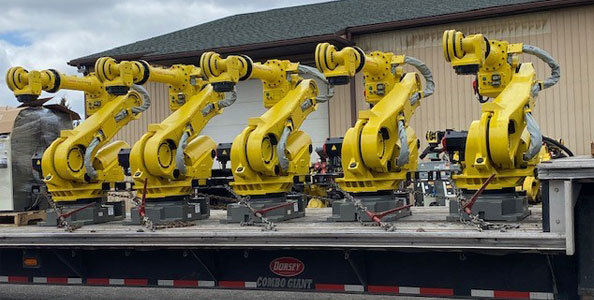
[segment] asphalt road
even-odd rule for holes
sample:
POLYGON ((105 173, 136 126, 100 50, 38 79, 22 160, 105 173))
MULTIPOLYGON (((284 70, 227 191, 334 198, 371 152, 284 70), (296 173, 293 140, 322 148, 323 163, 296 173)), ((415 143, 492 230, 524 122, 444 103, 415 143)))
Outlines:
POLYGON ((336 294, 286 292, 256 291, 193 289, 170 289, 162 288, 98 287, 76 286, 52 286, 30 285, 0 285, 0 300, 27 300, 42 299, 46 300, 63 299, 112 299, 127 300, 140 299, 144 300, 157 299, 179 300, 177 299, 200 300, 204 299, 213 300, 297 300, 303 299, 310 300, 386 300, 425 300, 433 298, 379 296, 371 295, 336 294))

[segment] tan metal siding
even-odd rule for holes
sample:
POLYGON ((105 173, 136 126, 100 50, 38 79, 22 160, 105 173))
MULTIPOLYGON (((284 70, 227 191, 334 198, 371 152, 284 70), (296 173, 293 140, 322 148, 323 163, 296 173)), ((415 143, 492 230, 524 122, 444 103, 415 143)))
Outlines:
POLYGON ((351 127, 351 110, 350 85, 342 85, 340 86, 336 86, 334 90, 335 93, 333 98, 328 102, 329 124, 329 131, 331 137, 338 137, 343 136, 347 129, 351 127))
POLYGON ((131 122, 120 131, 116 136, 114 140, 122 140, 126 142, 131 146, 133 146, 135 142, 139 140, 146 131, 149 123, 159 123, 170 114, 168 102, 168 89, 165 84, 149 82, 145 86, 151 97, 151 107, 145 112, 142 115, 139 119, 131 122))
MULTIPOLYGON (((540 47, 552 54, 561 65, 562 77, 558 85, 542 92, 537 100, 535 115, 544 134, 554 138, 563 138, 566 144, 578 154, 590 153, 590 143, 593 139, 594 107, 590 100, 594 92, 594 41, 592 34, 594 30, 594 6, 579 7, 513 16, 432 26, 364 35, 355 37, 355 43, 366 51, 379 50, 405 54, 421 59, 431 68, 436 84, 436 92, 432 97, 425 99, 413 118, 412 125, 423 142, 425 131, 452 128, 466 131, 471 121, 480 117, 480 105, 473 97, 471 85, 473 76, 458 76, 443 58, 441 42, 442 32, 447 29, 457 29, 467 34, 480 32, 492 39, 505 39, 511 42, 522 42, 540 47)), ((534 57, 523 55, 520 60, 534 62, 539 78, 543 79, 549 74, 550 68, 534 57)), ((360 77, 356 80, 357 90, 357 108, 361 110, 364 106, 361 81, 360 77)), ((334 115, 331 111, 331 124, 334 115)))

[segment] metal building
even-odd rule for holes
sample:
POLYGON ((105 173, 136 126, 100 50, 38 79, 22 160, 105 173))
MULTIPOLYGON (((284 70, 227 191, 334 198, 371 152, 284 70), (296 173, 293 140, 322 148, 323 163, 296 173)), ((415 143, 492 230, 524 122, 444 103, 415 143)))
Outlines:
MULTIPOLYGON (((435 94, 423 102, 413 118, 412 125, 422 142, 425 131, 449 128, 467 129, 471 121, 480 116, 479 104, 472 93, 472 76, 457 76, 443 58, 441 40, 444 29, 456 29, 466 33, 480 32, 492 39, 503 39, 535 45, 550 52, 560 63, 562 70, 561 81, 557 86, 540 94, 537 102, 535 115, 544 135, 564 141, 576 154, 590 153, 590 143, 594 138, 594 105, 589 100, 594 93, 594 17, 594 0, 502 0, 494 1, 474 0, 444 1, 434 0, 416 1, 394 0, 346 0, 278 9, 229 17, 73 60, 69 64, 77 66, 91 66, 99 56, 111 56, 117 59, 144 59, 151 63, 166 66, 177 63, 197 63, 202 52, 212 50, 225 54, 244 53, 257 60, 280 58, 312 64, 315 45, 320 42, 330 42, 339 47, 355 45, 366 51, 381 50, 409 55, 423 60, 432 70, 436 84, 435 94)), ((363 99, 362 78, 358 77, 348 85, 337 87, 335 97, 307 119, 302 128, 312 136, 314 144, 320 145, 328 136, 342 136, 355 121, 358 111, 367 108, 363 99)), ((219 142, 230 142, 247 123, 248 118, 262 113, 261 86, 257 81, 241 83, 238 91, 239 101, 221 115, 212 120, 203 132, 219 142)), ((123 129, 118 137, 132 144, 145 132, 148 124, 159 122, 169 114, 166 85, 149 83, 148 89, 154 99, 153 105, 140 120, 134 122, 123 129)), ((540 77, 545 78, 549 71, 548 67, 536 59, 532 59, 540 77)), ((527 61, 531 57, 524 55, 520 61, 527 61)))

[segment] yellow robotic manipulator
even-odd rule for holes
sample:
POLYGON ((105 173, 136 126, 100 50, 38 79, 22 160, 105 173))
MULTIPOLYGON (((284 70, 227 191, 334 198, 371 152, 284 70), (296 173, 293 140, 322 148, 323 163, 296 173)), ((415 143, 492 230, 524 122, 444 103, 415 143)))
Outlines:
MULTIPOLYGON (((36 99, 44 91, 52 93, 63 89, 84 91, 85 97, 86 120, 72 130, 63 130, 58 138, 44 151, 41 161, 33 162, 41 165, 43 180, 52 199, 61 207, 76 209, 84 206, 84 209, 66 218, 74 225, 79 225, 104 222, 125 217, 122 202, 105 202, 107 191, 115 187, 116 183, 124 180, 124 172, 118 165, 117 155, 122 148, 130 148, 128 144, 122 141, 109 142, 120 129, 131 121, 139 118, 141 113, 149 107, 150 101, 148 94, 142 86, 133 86, 133 91, 121 90, 116 93, 110 93, 93 73, 83 77, 65 75, 54 70, 28 71, 20 67, 13 67, 7 72, 6 80, 9 87, 14 93, 19 101, 27 104, 36 99)), ((58 213, 52 210, 48 214, 47 225, 57 225, 58 213)))
MULTIPOLYGON (((485 220, 508 221, 517 221, 529 215, 526 192, 516 193, 515 189, 523 184, 526 177, 534 176, 535 168, 543 155, 542 134, 532 114, 536 98, 539 92, 556 84, 560 76, 560 67, 548 53, 536 47, 520 43, 512 44, 502 40, 490 40, 481 34, 465 36, 460 32, 449 30, 443 33, 443 51, 446 61, 450 62, 458 75, 476 75, 475 92, 481 105, 481 118, 472 122, 467 135, 459 140, 445 139, 447 152, 456 151, 460 154, 462 173, 453 177, 456 186, 467 193, 475 193, 493 173, 496 177, 488 184, 485 191, 472 206, 472 212, 485 220), (552 71, 551 76, 543 81, 538 81, 533 63, 519 63, 519 57, 521 53, 531 54, 541 59, 549 65, 552 71), (487 102, 492 97, 493 101, 487 102)), ((459 219, 460 215, 459 205, 450 205, 450 219, 459 219)))
MULTIPOLYGON (((98 76, 107 87, 115 87, 130 86, 135 79, 168 84, 169 91, 169 105, 173 113, 158 124, 150 124, 147 131, 133 147, 129 155, 130 172, 138 192, 142 189, 146 180, 146 201, 145 214, 154 224, 160 224, 177 221, 190 221, 209 217, 209 208, 207 199, 195 196, 193 192, 197 187, 205 185, 211 174, 216 145, 210 137, 199 135, 202 130, 213 117, 222 113, 225 107, 232 105, 236 99, 235 91, 231 88, 230 98, 225 98, 225 93, 215 91, 208 81, 204 80, 202 70, 192 65, 174 65, 168 68, 154 67, 143 61, 123 61, 118 63, 109 57, 98 60, 98 76)), ((139 207, 131 209, 132 224, 139 224, 143 221, 139 213, 139 207)))
MULTIPOLYGON (((333 46, 327 43, 317 45, 315 56, 316 64, 332 84, 347 84, 355 74, 362 71, 364 75, 365 99, 371 108, 360 112, 356 124, 346 132, 341 152, 344 177, 336 180, 337 184, 344 190, 361 200, 362 204, 371 212, 381 212, 405 206, 407 202, 407 193, 394 193, 407 178, 408 172, 417 170, 418 141, 413 129, 409 125, 410 119, 420 104, 420 100, 433 94, 434 84, 429 68, 419 60, 409 56, 377 51, 366 54, 360 49, 355 47, 346 47, 339 51, 333 46), (413 65, 422 75, 426 83, 423 90, 419 74, 414 72, 404 73, 403 64, 413 65)), ((359 214, 352 201, 333 201, 333 215, 328 221, 353 221, 357 219, 371 221, 367 214, 359 214)), ((390 221, 410 214, 410 209, 402 209, 384 217, 383 221, 390 221)))
MULTIPOLYGON (((264 106, 268 109, 262 116, 249 119, 248 125, 233 141, 231 151, 231 161, 233 176, 232 188, 237 194, 250 197, 249 206, 273 222, 304 216, 304 200, 301 196, 293 197, 287 195, 292 189, 294 182, 299 181, 303 182, 305 175, 309 174, 310 156, 312 149, 311 138, 299 128, 310 113, 316 110, 318 103, 328 101, 332 94, 332 88, 327 84, 328 90, 325 95, 318 96, 318 87, 314 79, 305 79, 300 75, 307 74, 325 82, 323 75, 313 68, 304 66, 285 60, 269 60, 263 63, 254 63, 248 56, 230 56, 222 59, 219 54, 209 52, 202 55, 200 64, 205 75, 217 91, 227 91, 241 80, 258 79, 262 81, 264 106)), ((252 210, 241 204, 230 204, 228 208, 227 222, 240 222, 261 221, 260 217, 255 217, 252 210)))

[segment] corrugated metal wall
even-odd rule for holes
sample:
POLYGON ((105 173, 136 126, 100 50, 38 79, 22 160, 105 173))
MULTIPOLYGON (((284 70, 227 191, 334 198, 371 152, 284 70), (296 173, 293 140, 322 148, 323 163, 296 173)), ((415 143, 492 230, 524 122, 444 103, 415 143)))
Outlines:
MULTIPOLYGON (((355 43, 366 51, 379 50, 409 55, 423 60, 432 70, 436 84, 436 91, 433 96, 424 100, 413 118, 412 125, 423 142, 426 130, 436 130, 450 128, 466 130, 471 121, 480 117, 480 105, 473 97, 471 85, 473 76, 458 76, 444 59, 442 52, 442 32, 447 29, 457 29, 467 34, 474 33, 484 33, 489 39, 505 39, 511 42, 522 42, 540 47, 553 55, 561 65, 562 77, 559 83, 551 89, 541 92, 536 105, 535 115, 544 134, 554 138, 563 138, 567 146, 578 154, 590 153, 590 143, 594 137, 594 104, 589 100, 594 98, 594 6, 580 7, 490 19, 457 23, 364 35, 355 38, 355 43)), ((551 69, 534 57, 523 55, 520 60, 534 62, 540 79, 544 79, 549 73, 551 69)), ((362 77, 356 78, 358 110, 367 107, 362 96, 362 77)), ((342 118, 343 111, 330 111, 331 124, 336 119, 342 118)))
POLYGON ((168 89, 165 84, 148 82, 145 86, 151 97, 151 106, 147 111, 143 113, 140 119, 131 122, 120 131, 113 140, 124 140, 132 146, 147 130, 148 124, 155 123, 159 123, 168 116, 170 112, 167 99, 168 99, 168 89))
POLYGON ((329 127, 330 137, 338 137, 343 136, 346 131, 351 127, 351 110, 350 85, 343 85, 341 86, 335 86, 334 91, 335 93, 333 98, 329 102, 329 127))

